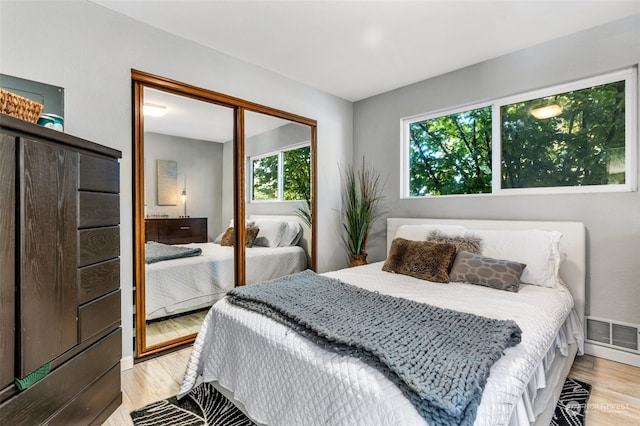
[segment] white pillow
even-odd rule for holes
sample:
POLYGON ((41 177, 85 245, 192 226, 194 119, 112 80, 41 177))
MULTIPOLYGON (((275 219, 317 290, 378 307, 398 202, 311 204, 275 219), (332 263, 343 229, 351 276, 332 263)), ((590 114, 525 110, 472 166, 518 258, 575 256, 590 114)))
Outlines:
POLYGON ((286 222, 286 226, 279 246, 283 247, 286 246, 296 246, 302 237, 303 231, 302 226, 297 222, 286 222))
POLYGON ((258 246, 273 247, 279 247, 285 236, 285 232, 287 228, 287 223, 282 221, 268 220, 255 220, 254 226, 258 227, 259 231, 254 244, 258 246))
POLYGON ((269 247, 280 247, 293 246, 297 245, 302 236, 303 232, 302 226, 298 222, 290 221, 284 221, 273 219, 252 219, 252 225, 259 228, 259 233, 253 245, 269 247))
POLYGON ((489 257, 520 262, 527 265, 520 278, 520 282, 546 287, 554 288, 560 286, 559 269, 563 259, 560 249, 560 239, 563 235, 557 231, 545 231, 533 229, 529 230, 479 230, 467 231, 481 239, 482 255, 489 257))
POLYGON ((222 238, 226 232, 226 230, 225 230, 214 239, 213 243, 216 244, 220 244, 222 239, 222 238))
POLYGON ((444 236, 464 236, 466 230, 465 226, 455 225, 425 224, 421 224, 417 225, 403 225, 399 226, 396 232, 395 238, 403 238, 407 240, 419 241, 423 241, 427 240, 430 234, 435 231, 444 236))

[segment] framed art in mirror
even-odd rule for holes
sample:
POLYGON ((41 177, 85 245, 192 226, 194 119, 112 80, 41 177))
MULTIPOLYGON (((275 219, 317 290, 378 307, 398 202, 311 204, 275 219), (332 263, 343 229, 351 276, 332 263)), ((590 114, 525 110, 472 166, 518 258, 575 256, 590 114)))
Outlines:
POLYGON ((177 205, 178 197, 177 174, 177 162, 170 160, 156 160, 156 168, 157 174, 156 178, 157 186, 157 204, 160 206, 173 206, 177 205))

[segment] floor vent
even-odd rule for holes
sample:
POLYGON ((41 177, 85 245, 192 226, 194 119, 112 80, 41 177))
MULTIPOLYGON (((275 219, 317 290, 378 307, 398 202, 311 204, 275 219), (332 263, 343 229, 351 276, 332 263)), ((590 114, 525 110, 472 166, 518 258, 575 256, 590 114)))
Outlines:
POLYGON ((626 323, 613 322, 609 320, 593 317, 587 317, 586 340, 592 343, 632 352, 636 353, 640 353, 640 346, 639 342, 640 332, 640 326, 626 323))

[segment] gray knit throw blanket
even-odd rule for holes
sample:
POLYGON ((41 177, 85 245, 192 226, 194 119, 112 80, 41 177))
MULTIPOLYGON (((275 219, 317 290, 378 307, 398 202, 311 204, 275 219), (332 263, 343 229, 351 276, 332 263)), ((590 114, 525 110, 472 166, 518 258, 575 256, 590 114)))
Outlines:
POLYGON ((258 284, 236 288, 228 293, 228 299, 231 303, 263 314, 287 325, 324 348, 357 357, 381 371, 399 387, 429 425, 469 425, 473 424, 491 366, 502 356, 503 350, 520 343, 521 331, 515 321, 503 321, 455 311, 373 292, 328 277, 317 275, 310 270, 258 284))
POLYGON ((148 264, 155 263, 161 261, 189 257, 198 256, 202 253, 202 248, 193 248, 174 245, 169 245, 152 241, 150 241, 145 244, 145 262, 148 264))

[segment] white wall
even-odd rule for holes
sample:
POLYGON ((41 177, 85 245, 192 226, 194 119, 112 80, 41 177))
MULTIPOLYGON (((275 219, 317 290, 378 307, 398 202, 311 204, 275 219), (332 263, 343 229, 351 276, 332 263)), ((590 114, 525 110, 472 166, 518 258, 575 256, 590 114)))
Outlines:
POLYGON ((179 197, 183 188, 187 189, 187 215, 193 218, 207 218, 209 241, 213 241, 221 231, 223 172, 223 145, 219 143, 191 139, 154 133, 145 133, 144 145, 145 151, 145 208, 146 214, 163 213, 173 218, 184 215, 184 206, 179 197), (156 160, 171 160, 177 162, 177 186, 178 202, 176 206, 158 206, 157 201, 157 181, 156 160))
MULTIPOLYGON (((386 194, 390 207, 389 216, 414 217, 580 221, 586 224, 588 242, 587 313, 594 316, 640 325, 640 196, 639 192, 585 194, 501 196, 488 195, 437 197, 429 199, 400 199, 400 122, 402 118, 432 111, 471 104, 554 85, 637 65, 640 61, 640 14, 630 18, 569 36, 357 102, 354 106, 354 164, 358 162, 363 155, 389 178, 386 194)), ((367 247, 372 259, 383 259, 385 250, 385 236, 381 234, 367 247)))
POLYGON ((121 266, 123 350, 125 356, 132 355, 132 285, 133 281, 132 170, 132 126, 130 69, 137 69, 312 118, 318 120, 318 163, 324 172, 318 179, 318 227, 323 230, 318 237, 318 270, 325 271, 342 265, 343 260, 335 248, 336 239, 332 234, 338 227, 336 212, 340 201, 335 195, 339 190, 338 163, 350 161, 352 150, 352 103, 293 81, 287 78, 153 28, 86 1, 68 1, 18 2, 0 1, 0 73, 65 87, 65 132, 121 150, 123 154, 121 162, 121 266))

